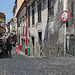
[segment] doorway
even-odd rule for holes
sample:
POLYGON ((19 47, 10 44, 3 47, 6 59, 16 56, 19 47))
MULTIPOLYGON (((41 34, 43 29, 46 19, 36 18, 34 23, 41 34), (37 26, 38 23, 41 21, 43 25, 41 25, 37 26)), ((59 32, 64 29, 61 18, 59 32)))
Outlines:
POLYGON ((25 41, 26 40, 22 39, 22 51, 25 52, 25 41))
POLYGON ((34 56, 34 37, 32 37, 32 56, 34 56))
POLYGON ((39 53, 41 57, 42 55, 42 32, 38 32, 38 37, 39 49, 39 53))

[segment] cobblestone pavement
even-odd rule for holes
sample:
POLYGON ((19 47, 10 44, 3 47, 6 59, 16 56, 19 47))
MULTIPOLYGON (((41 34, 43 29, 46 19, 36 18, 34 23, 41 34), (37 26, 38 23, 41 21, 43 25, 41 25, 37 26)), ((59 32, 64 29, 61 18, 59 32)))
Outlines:
POLYGON ((16 55, 14 49, 12 52, 12 58, 4 58, 0 59, 0 75, 75 75, 75 58, 69 57, 54 58, 30 58, 23 56, 19 54, 18 56, 16 55))
POLYGON ((47 58, 39 59, 41 58, 35 59, 36 58, 32 59, 45 73, 45 75, 75 75, 75 58, 69 57, 63 57, 61 58, 47 58))

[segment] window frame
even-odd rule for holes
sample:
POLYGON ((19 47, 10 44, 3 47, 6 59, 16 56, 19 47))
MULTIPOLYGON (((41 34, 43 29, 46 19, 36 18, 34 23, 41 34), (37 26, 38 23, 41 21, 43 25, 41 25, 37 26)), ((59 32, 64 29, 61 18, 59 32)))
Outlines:
POLYGON ((27 10, 28 14, 27 12, 28 16, 28 29, 30 26, 30 6, 27 10))
POLYGON ((35 23, 35 1, 32 5, 32 25, 36 24, 35 23))
POLYGON ((48 4, 49 16, 50 18, 54 18, 54 6, 55 0, 48 0, 48 4), (52 4, 52 2, 53 2, 53 3, 52 4))
POLYGON ((38 16, 38 23, 42 22, 41 21, 41 2, 38 2, 37 6, 38 16))

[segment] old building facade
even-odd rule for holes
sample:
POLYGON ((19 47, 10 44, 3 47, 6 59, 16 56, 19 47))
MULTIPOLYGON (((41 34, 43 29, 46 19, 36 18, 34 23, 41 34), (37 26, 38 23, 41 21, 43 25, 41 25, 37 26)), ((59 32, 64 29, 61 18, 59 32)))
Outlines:
POLYGON ((13 21, 13 17, 8 23, 8 30, 10 31, 7 31, 11 34, 13 34, 14 28, 13 21))
POLYGON ((54 21, 52 21, 50 17, 49 22, 48 33, 47 37, 48 35, 48 41, 47 39, 45 44, 44 42, 45 46, 44 47, 45 51, 44 52, 46 57, 51 57, 51 56, 55 57, 62 56, 66 54, 68 54, 75 55, 75 53, 74 50, 75 52, 74 43, 75 43, 74 38, 74 33, 75 35, 74 31, 75 33, 74 29, 75 31, 74 26, 75 22, 74 24, 75 17, 74 19, 75 16, 74 11, 75 11, 74 7, 75 5, 74 4, 74 0, 70 1, 71 0, 56 0, 54 4, 54 21), (69 19, 66 23, 66 29, 64 25, 65 23, 60 20, 60 16, 62 11, 65 11, 66 9, 69 13, 69 19))
POLYGON ((17 18, 18 28, 18 33, 19 31, 18 36, 18 42, 20 47, 20 51, 21 49, 24 53, 25 51, 25 45, 26 33, 26 11, 25 2, 23 2, 23 3, 19 10, 17 14, 17 18))
POLYGON ((17 16, 16 14, 18 27, 17 29, 18 31, 18 41, 20 48, 21 52, 22 50, 27 56, 27 30, 26 32, 27 28, 27 4, 28 0, 27 0, 23 2, 19 10, 18 11, 17 16))
POLYGON ((28 46, 30 46, 30 55, 36 57, 40 57, 41 55, 42 45, 44 37, 45 29, 47 24, 48 14, 48 10, 47 6, 48 4, 48 0, 38 0, 40 1, 36 0, 33 0, 29 2, 27 6, 27 12, 28 26, 27 31, 28 29, 27 33, 28 31, 28 37, 27 35, 28 41, 28 46))
POLYGON ((74 38, 74 18, 75 20, 74 15, 74 1, 72 0, 73 1, 67 0, 38 0, 40 1, 36 0, 37 1, 33 0, 30 3, 29 1, 28 8, 28 41, 30 44, 31 52, 31 56, 40 57, 38 56, 47 57, 51 57, 51 56, 55 57, 62 56, 67 53, 73 53, 73 52, 75 48, 71 46, 70 43, 71 45, 71 43, 70 39, 69 39, 72 34, 74 38), (66 30, 65 32, 65 27, 63 22, 60 20, 60 16, 63 10, 64 11, 66 10, 68 11, 70 16, 69 15, 69 19, 66 23, 66 30), (69 52, 70 46, 73 48, 74 48, 72 52, 71 51, 69 52), (66 38, 65 36, 66 34, 66 38))
POLYGON ((6 15, 4 13, 0 12, 0 26, 1 24, 1 23, 5 23, 6 21, 6 15))
POLYGON ((15 0, 15 1, 14 5, 15 3, 12 13, 13 11, 13 20, 15 31, 14 32, 17 36, 17 20, 16 16, 18 11, 20 8, 24 0, 15 0))
POLYGON ((65 36, 67 36, 67 49, 66 49, 68 54, 75 56, 75 1, 73 0, 69 1, 71 0, 68 0, 68 8, 67 8, 69 12, 69 17, 70 15, 68 22, 67 33, 69 33, 65 36))
MULTIPOLYGON (((74 23, 75 25, 74 19, 75 21, 75 15, 74 10, 75 12, 74 5, 75 7, 74 0, 46 0, 28 0, 30 1, 25 4, 27 4, 26 11, 24 6, 23 8, 23 4, 22 3, 21 9, 23 9, 18 11, 20 11, 18 16, 17 16, 19 21, 21 21, 20 24, 19 31, 21 36, 20 37, 20 45, 23 46, 22 41, 26 42, 24 41, 26 39, 24 36, 24 40, 22 35, 24 30, 26 31, 26 28, 24 26, 26 21, 25 18, 25 14, 27 10, 27 32, 24 33, 27 33, 27 47, 28 45, 30 48, 30 56, 38 57, 42 56, 40 57, 56 57, 65 55, 66 53, 69 54, 75 55, 73 54, 75 49, 75 47, 74 49, 74 44, 73 45, 73 46, 71 46, 74 41, 75 31, 74 27, 75 29, 74 23), (69 13, 69 20, 65 23, 60 20, 60 16, 63 10, 64 12, 66 9, 69 13), (24 21, 24 23, 21 22, 24 21), (23 29, 24 27, 25 29, 23 29)), ((22 49, 24 50, 23 47, 22 49)))
MULTIPOLYGON (((29 2, 28 7, 28 43, 30 43, 29 45, 31 49, 31 56, 38 57, 42 56, 43 57, 50 57, 51 53, 52 55, 51 51, 55 51, 53 52, 53 56, 57 56, 55 55, 59 53, 55 53, 58 52, 58 46, 56 46, 56 48, 55 45, 57 45, 59 38, 59 27, 58 23, 60 23, 61 22, 61 25, 62 27, 62 23, 61 21, 60 20, 60 16, 59 16, 63 10, 63 1, 61 0, 62 1, 56 0, 57 1, 53 0, 38 0, 40 1, 36 0, 37 1, 33 0, 29 2), (53 47, 51 50, 50 47, 53 47), (54 47, 55 47, 55 48, 56 50, 53 49, 54 47), (61 6, 59 6, 60 4, 61 2, 61 6), (62 8, 59 8, 60 7, 62 8)), ((60 34, 61 34, 60 36, 60 40, 62 40, 62 43, 63 43, 63 38, 62 38, 61 38, 62 36, 63 35, 64 35, 64 33, 62 34, 63 29, 65 28, 62 28, 62 30, 60 34)), ((62 49, 60 53, 62 53, 64 49, 64 47, 60 48, 62 49)), ((60 44, 62 45, 64 45, 62 44, 60 44)))

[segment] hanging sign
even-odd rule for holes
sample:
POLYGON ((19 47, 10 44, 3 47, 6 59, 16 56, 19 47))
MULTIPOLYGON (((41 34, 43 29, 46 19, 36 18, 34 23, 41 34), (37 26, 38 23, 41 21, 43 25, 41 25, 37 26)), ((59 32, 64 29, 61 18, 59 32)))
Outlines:
POLYGON ((63 11, 60 16, 61 21, 65 22, 69 19, 69 15, 68 11, 63 11))

